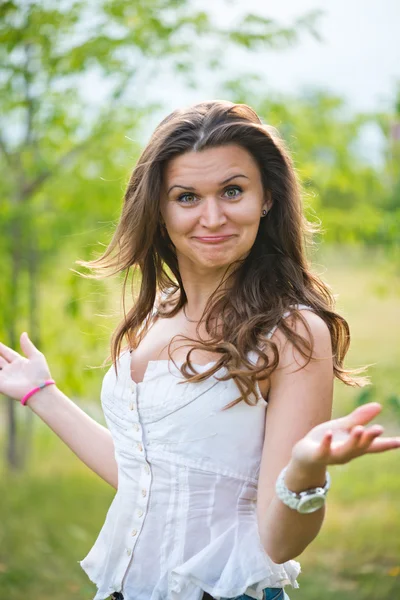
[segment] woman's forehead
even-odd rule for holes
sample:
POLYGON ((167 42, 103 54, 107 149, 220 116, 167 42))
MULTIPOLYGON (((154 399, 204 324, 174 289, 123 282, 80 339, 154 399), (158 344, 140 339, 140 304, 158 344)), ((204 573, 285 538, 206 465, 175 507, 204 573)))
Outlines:
POLYGON ((219 182, 226 176, 233 175, 237 171, 238 174, 243 174, 249 177, 258 173, 258 167, 252 155, 245 149, 238 145, 231 145, 209 148, 199 151, 190 151, 175 157, 168 162, 165 168, 164 177, 166 183, 173 185, 178 177, 182 177, 202 180, 204 178, 215 180, 219 182))

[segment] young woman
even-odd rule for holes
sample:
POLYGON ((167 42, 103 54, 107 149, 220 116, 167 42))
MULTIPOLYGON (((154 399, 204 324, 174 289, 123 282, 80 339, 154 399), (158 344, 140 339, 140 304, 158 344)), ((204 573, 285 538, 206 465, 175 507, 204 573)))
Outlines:
POLYGON ((0 348, 0 391, 29 406, 88 466, 118 490, 95 544, 80 564, 98 588, 94 600, 198 600, 202 598, 283 600, 287 584, 296 588, 300 565, 294 560, 316 537, 323 523, 325 498, 331 481, 326 466, 345 463, 364 454, 400 448, 400 438, 383 438, 381 425, 365 426, 382 410, 379 403, 368 403, 342 418, 331 420, 334 376, 349 385, 364 385, 367 380, 344 368, 343 361, 349 345, 349 325, 334 309, 334 300, 328 288, 311 270, 306 257, 306 242, 312 230, 302 214, 301 192, 290 157, 276 131, 263 123, 249 106, 214 100, 172 112, 156 129, 132 173, 117 229, 104 255, 91 262, 77 262, 96 271, 94 276, 140 269, 139 294, 113 335, 111 346, 112 365, 103 379, 101 399, 108 430, 86 415, 53 384, 45 358, 24 332, 21 337, 23 356, 1 343, 0 348))

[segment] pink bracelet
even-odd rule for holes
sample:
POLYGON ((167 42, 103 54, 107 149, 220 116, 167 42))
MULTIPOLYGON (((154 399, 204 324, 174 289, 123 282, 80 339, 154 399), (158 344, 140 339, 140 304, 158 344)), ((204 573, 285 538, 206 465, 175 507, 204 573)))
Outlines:
POLYGON ((55 381, 52 379, 50 379, 45 381, 45 382, 34 388, 30 391, 21 399, 21 404, 25 406, 27 402, 30 397, 38 391, 39 391, 45 387, 52 384, 55 384, 55 381))

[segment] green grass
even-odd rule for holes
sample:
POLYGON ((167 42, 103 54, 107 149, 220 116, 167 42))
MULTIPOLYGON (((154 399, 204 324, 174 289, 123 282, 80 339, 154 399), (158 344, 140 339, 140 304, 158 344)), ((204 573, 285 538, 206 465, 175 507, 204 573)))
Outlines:
POLYGON ((113 489, 88 470, 68 449, 63 447, 54 434, 41 428, 35 438, 34 461, 36 468, 27 474, 2 477, 0 486, 2 513, 3 517, 0 527, 0 597, 9 600, 37 599, 46 600, 88 599, 94 597, 95 586, 90 582, 77 561, 83 558, 94 541, 100 526, 104 520, 109 505, 115 493, 113 489), (38 465, 39 454, 44 469, 38 465))
MULTIPOLYGON (((1 507, 0 536, 0 598, 10 600, 88 600, 94 597, 96 588, 88 579, 78 563, 89 551, 102 525, 115 491, 86 468, 40 421, 36 418, 34 442, 27 472, 18 475, 0 474, 1 507)), ((396 451, 362 457, 346 465, 331 467, 332 483, 325 522, 319 536, 298 559, 302 566, 298 589, 285 588, 292 600, 394 600, 400 597, 400 480, 399 473, 400 451, 396 451)), ((324 267, 319 270, 338 296, 338 309, 350 322, 353 342, 346 362, 350 368, 372 362, 373 398, 383 403, 384 409, 376 421, 384 425, 386 435, 400 433, 400 419, 387 402, 389 396, 400 393, 400 346, 399 342, 400 304, 400 277, 394 266, 378 255, 352 253, 328 249, 318 260, 324 267)), ((335 388, 334 417, 344 414, 353 408, 360 390, 348 388, 338 382, 335 388)), ((98 405, 92 408, 95 415, 98 405)))

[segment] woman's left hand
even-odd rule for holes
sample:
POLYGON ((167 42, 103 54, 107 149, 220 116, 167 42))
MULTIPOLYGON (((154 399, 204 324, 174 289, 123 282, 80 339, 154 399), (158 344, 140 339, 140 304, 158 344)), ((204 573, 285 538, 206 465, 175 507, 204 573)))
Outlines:
POLYGON ((369 427, 363 427, 381 411, 382 405, 376 402, 371 402, 357 408, 349 414, 343 417, 325 422, 315 427, 305 436, 294 445, 292 452, 292 459, 304 466, 338 464, 344 464, 359 456, 369 453, 377 453, 400 448, 400 437, 384 438, 379 438, 385 429, 380 425, 376 424, 369 427))

